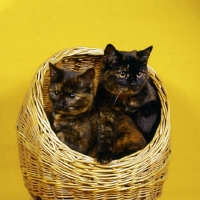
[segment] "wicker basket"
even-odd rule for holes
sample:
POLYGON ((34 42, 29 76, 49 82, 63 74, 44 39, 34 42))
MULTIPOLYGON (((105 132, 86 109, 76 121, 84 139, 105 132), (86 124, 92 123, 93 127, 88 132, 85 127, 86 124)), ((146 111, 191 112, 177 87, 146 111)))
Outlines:
POLYGON ((156 199, 161 195, 163 184, 166 179, 169 161, 170 149, 170 120, 169 105, 165 90, 162 83, 157 76, 153 69, 149 68, 149 74, 157 88, 158 93, 161 100, 162 107, 160 124, 152 141, 142 150, 118 160, 115 160, 105 166, 98 163, 92 158, 81 154, 70 149, 59 140, 51 128, 47 117, 51 106, 48 96, 49 72, 49 62, 60 64, 64 67, 66 65, 78 70, 84 70, 91 67, 95 67, 97 74, 96 80, 98 81, 98 73, 101 66, 103 50, 94 48, 78 47, 64 50, 57 53, 40 66, 34 78, 24 101, 18 118, 17 131, 19 154, 21 169, 25 185, 31 196, 35 200, 39 197, 43 200, 64 199, 97 199, 102 200, 106 199, 149 200, 156 199))

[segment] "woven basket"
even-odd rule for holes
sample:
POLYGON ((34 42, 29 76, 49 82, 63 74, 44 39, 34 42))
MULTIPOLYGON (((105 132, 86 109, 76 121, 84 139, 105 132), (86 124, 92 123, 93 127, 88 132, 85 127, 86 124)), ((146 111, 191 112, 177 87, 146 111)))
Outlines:
POLYGON ((102 61, 103 50, 94 48, 78 47, 64 50, 57 53, 40 66, 33 79, 31 85, 23 103, 18 119, 17 130, 20 164, 25 186, 30 194, 32 199, 39 197, 43 200, 64 199, 95 199, 104 200, 108 199, 147 200, 157 199, 161 195, 163 184, 166 179, 169 161, 170 149, 170 120, 169 105, 165 90, 162 83, 154 71, 148 66, 149 74, 157 89, 161 102, 162 107, 161 112, 161 120, 153 140, 142 150, 118 160, 115 160, 105 166, 98 163, 92 158, 74 151, 69 148, 60 141, 52 130, 47 117, 51 108, 48 95, 49 74, 49 62, 59 65, 63 67, 67 66, 80 71, 89 68, 94 67, 97 75, 95 79, 97 85, 99 71, 102 61))

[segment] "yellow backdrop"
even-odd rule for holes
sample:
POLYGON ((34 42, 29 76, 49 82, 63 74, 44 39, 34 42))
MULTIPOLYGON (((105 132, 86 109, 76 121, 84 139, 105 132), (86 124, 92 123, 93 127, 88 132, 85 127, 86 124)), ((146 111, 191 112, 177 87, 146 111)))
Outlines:
POLYGON ((200 178, 200 158, 199 154, 200 142, 200 108, 199 104, 200 98, 199 80, 200 72, 199 60, 200 44, 200 0, 169 1, 161 0, 104 0, 100 1, 88 0, 37 0, 33 1, 19 0, 0 0, 0 7, 0 112, 0 192, 0 200, 12 200, 17 199, 28 200, 29 196, 23 184, 19 163, 16 135, 16 120, 23 100, 33 76, 40 64, 57 51, 71 47, 80 46, 103 48, 109 43, 114 44, 118 49, 123 50, 143 49, 151 45, 154 46, 149 62, 150 66, 155 69, 167 89, 171 107, 171 123, 172 151, 168 178, 164 185, 163 194, 159 200, 200 200, 199 182, 200 178))

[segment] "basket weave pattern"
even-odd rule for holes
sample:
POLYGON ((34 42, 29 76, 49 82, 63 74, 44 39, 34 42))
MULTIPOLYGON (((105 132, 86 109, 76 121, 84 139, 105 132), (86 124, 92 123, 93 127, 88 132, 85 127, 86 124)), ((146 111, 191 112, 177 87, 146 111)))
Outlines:
POLYGON ((161 195, 163 184, 166 179, 169 161, 170 149, 170 115, 168 98, 162 83, 152 68, 148 67, 149 74, 156 86, 161 102, 162 107, 161 112, 161 120, 159 126, 153 139, 144 149, 122 159, 113 161, 105 166, 98 163, 92 158, 74 151, 69 148, 60 141, 52 130, 47 117, 51 107, 48 97, 49 71, 49 62, 60 64, 62 67, 66 65, 74 67, 79 70, 84 70, 93 66, 97 73, 96 81, 98 79, 98 75, 102 60, 103 50, 94 48, 78 47, 61 51, 55 54, 40 66, 33 79, 28 92, 24 100, 18 119, 17 130, 20 164, 25 185, 34 200, 38 196, 44 200, 63 199, 97 199, 102 200, 106 199, 149 200, 156 199, 161 195))

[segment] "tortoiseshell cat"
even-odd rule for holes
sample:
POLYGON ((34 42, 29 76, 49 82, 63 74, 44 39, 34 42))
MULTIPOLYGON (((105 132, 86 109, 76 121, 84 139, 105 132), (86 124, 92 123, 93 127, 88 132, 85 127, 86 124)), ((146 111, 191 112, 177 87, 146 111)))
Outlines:
POLYGON ((113 45, 110 44, 106 46, 104 53, 104 61, 101 74, 100 81, 97 92, 97 99, 100 110, 100 130, 98 138, 97 157, 98 161, 102 163, 108 163, 113 159, 121 157, 137 151, 145 147, 146 142, 142 135, 143 134, 148 142, 152 139, 153 135, 152 133, 156 127, 159 120, 160 110, 159 102, 156 91, 152 85, 148 75, 147 67, 147 63, 152 47, 146 49, 141 51, 124 52, 116 50, 113 45))
POLYGON ((50 120, 52 128, 60 140, 69 147, 74 150, 87 155, 94 156, 92 152, 97 144, 97 121, 99 116, 99 112, 97 106, 95 105, 93 92, 94 90, 94 80, 95 72, 92 68, 81 74, 80 73, 62 69, 58 68, 49 62, 50 70, 50 86, 49 88, 50 98, 53 104, 53 107, 50 120))

